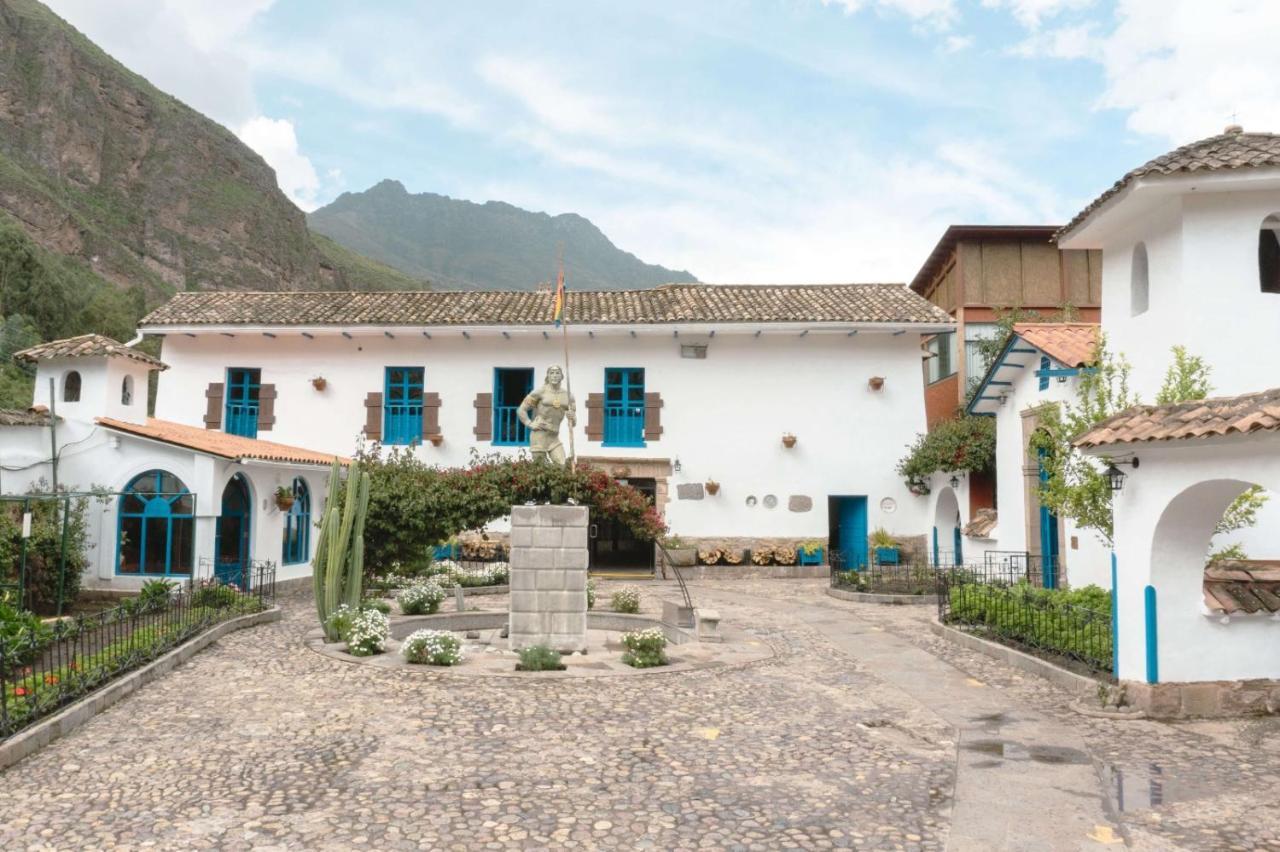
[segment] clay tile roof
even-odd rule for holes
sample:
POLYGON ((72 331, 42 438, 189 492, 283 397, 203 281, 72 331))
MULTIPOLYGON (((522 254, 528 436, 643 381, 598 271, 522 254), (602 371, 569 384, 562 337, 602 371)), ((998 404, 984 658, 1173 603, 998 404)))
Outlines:
POLYGON ((969 523, 965 525, 962 531, 965 536, 976 538, 987 538, 996 527, 998 518, 996 510, 991 508, 981 508, 976 511, 974 518, 969 523))
POLYGON ((229 459, 248 459, 303 464, 331 465, 335 459, 344 464, 350 463, 348 458, 273 442, 249 438, 148 417, 145 425, 100 416, 96 422, 109 429, 182 447, 204 454, 229 459))
POLYGON ((1270 166, 1280 166, 1280 135, 1268 133, 1245 133, 1234 127, 1221 134, 1188 144, 1155 158, 1129 172, 1087 206, 1054 236, 1059 239, 1081 224, 1108 201, 1135 181, 1143 177, 1270 166))
POLYGON ((1099 327, 1095 324, 1073 323, 1018 323, 1013 328, 1014 333, 1064 366, 1074 368, 1084 366, 1093 362, 1099 338, 1099 327))
POLYGON ((86 334, 78 336, 44 343, 20 351, 14 354, 15 359, 28 362, 60 358, 89 357, 122 357, 131 359, 147 365, 153 369, 164 370, 168 367, 157 359, 145 353, 127 346, 111 338, 96 334, 86 334))
POLYGON ((1103 421, 1074 442, 1080 449, 1123 443, 1166 441, 1211 436, 1225 436, 1263 431, 1280 431, 1280 388, 1233 397, 1222 397, 1174 404, 1135 406, 1103 421))
POLYGON ((1229 615, 1247 613, 1280 613, 1280 562, 1256 560, 1224 560, 1207 566, 1204 573, 1203 592, 1205 605, 1212 612, 1229 615))
MULTIPOLYGON (((951 317, 900 284, 779 285, 732 285, 676 284, 641 290, 601 291, 566 291, 565 317, 570 322, 596 324, 645 324, 718 322, 948 323, 951 317)), ((552 323, 553 299, 549 293, 525 291, 326 292, 182 292, 143 319, 141 326, 244 325, 425 325, 546 325, 552 323)))
POLYGON ((43 406, 24 409, 0 409, 0 426, 46 426, 50 424, 51 418, 47 409, 43 406))

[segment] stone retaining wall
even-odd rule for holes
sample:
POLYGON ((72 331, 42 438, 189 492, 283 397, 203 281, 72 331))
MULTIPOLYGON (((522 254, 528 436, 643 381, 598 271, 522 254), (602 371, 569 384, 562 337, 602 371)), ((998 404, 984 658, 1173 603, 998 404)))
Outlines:
POLYGON ((1260 680, 1149 684, 1132 681, 1123 681, 1127 702, 1154 718, 1220 718, 1267 715, 1280 713, 1280 681, 1265 679, 1260 680))

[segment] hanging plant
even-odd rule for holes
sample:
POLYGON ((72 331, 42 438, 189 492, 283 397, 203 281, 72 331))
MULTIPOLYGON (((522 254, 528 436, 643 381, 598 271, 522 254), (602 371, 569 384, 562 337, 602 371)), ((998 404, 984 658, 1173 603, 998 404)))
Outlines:
POLYGON ((720 484, 716 481, 712 480, 708 480, 705 484, 705 489, 708 494, 713 495, 717 494, 720 488, 720 484))
POLYGON ((282 511, 286 511, 290 510, 296 501, 296 497, 291 489, 284 486, 280 486, 276 488, 274 495, 277 507, 282 511))
POLYGON ((315 390, 320 391, 324 391, 327 386, 327 380, 322 376, 318 376, 311 379, 311 382, 315 390))

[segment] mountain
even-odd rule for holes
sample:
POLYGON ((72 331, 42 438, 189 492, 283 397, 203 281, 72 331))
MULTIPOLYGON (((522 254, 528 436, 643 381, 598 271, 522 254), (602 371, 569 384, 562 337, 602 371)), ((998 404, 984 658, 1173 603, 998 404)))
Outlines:
POLYGON ((567 280, 574 289, 627 289, 698 280, 689 273, 648 264, 615 246, 591 221, 572 213, 552 216, 493 201, 480 204, 430 193, 410 194, 398 181, 384 180, 364 192, 342 194, 335 201, 307 215, 309 227, 348 248, 413 275, 429 279, 440 287, 456 289, 531 289, 555 276, 558 247, 563 246, 567 280))
POLYGON ((36 0, 0 0, 0 209, 42 249, 80 263, 85 273, 121 286, 141 288, 151 303, 178 289, 278 290, 282 289, 421 288, 424 283, 312 237, 302 212, 279 191, 273 170, 230 131, 159 90, 112 58, 36 0))

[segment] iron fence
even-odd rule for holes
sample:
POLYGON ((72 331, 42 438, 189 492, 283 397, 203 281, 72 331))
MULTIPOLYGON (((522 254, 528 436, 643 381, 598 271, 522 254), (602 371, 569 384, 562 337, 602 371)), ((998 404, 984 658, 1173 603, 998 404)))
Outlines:
POLYGON ((917 563, 887 564, 874 563, 858 570, 845 570, 838 565, 833 565, 830 575, 830 586, 850 591, 883 594, 908 595, 925 595, 934 594, 939 571, 930 565, 917 563))
POLYGON ((1060 587, 1057 561, 1051 557, 1046 558, 1039 554, 1035 554, 1025 551, 1008 551, 989 550, 984 551, 982 564, 984 568, 1008 573, 1019 574, 1024 582, 1040 588, 1055 589, 1060 587))
POLYGON ((221 583, 212 578, 196 579, 185 585, 174 585, 167 595, 142 595, 95 614, 68 617, 46 624, 33 619, 0 633, 0 739, 4 739, 127 672, 145 665, 189 638, 224 620, 264 609, 275 599, 275 563, 254 564, 249 582, 243 587, 221 583))
POLYGON ((1066 593, 1033 582, 1037 575, 1024 560, 996 561, 980 565, 973 565, 936 573, 939 615, 941 621, 1012 646, 1024 648, 1041 655, 1074 662, 1093 671, 1113 672, 1113 639, 1111 613, 1106 609, 1070 603, 1066 593))

